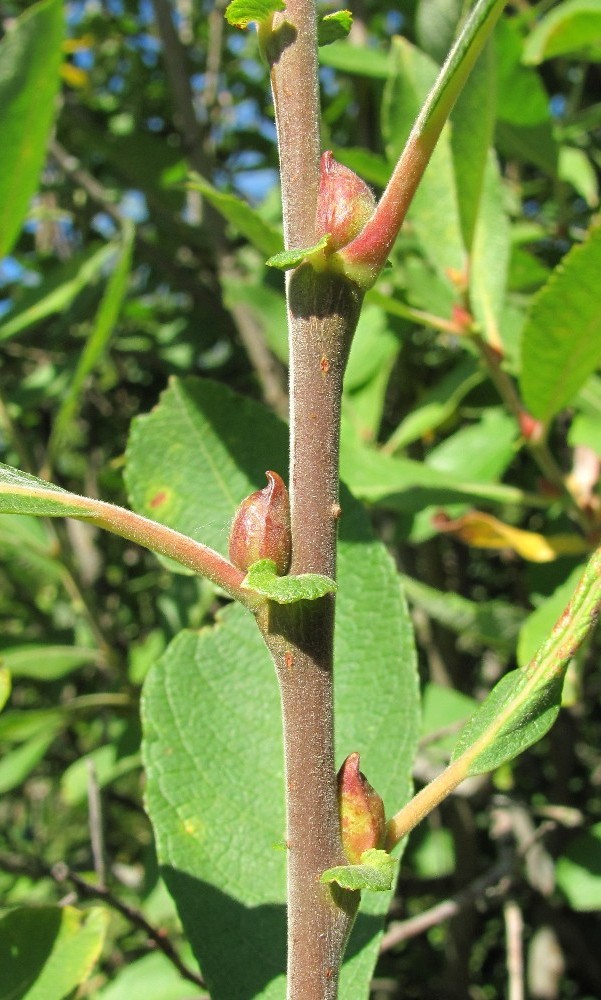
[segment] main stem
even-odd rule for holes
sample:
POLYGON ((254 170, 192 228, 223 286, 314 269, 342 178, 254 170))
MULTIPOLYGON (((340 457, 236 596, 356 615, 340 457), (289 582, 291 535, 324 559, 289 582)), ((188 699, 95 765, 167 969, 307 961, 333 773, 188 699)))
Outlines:
MULTIPOLYGON (((358 904, 358 894, 337 892, 318 881, 323 870, 346 861, 341 849, 334 752, 333 669, 334 598, 330 596, 317 601, 272 608, 262 628, 276 665, 281 689, 286 774, 288 865, 288 1000, 335 1000, 344 948, 358 904)), ((287 292, 290 351, 290 484, 292 539, 292 573, 315 572, 335 577, 338 507, 338 471, 340 408, 343 377, 351 338, 358 318, 361 297, 354 285, 336 275, 318 274, 307 264, 290 275, 287 292)), ((285 237, 287 248, 311 246, 315 239, 315 221, 319 173, 319 112, 315 7, 312 0, 288 0, 285 13, 274 18, 275 38, 282 42, 273 63, 271 75, 279 143, 285 237)))

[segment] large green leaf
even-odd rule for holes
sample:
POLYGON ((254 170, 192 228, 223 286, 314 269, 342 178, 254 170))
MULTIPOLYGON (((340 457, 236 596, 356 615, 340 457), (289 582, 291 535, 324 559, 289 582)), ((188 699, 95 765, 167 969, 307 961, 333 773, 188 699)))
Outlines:
POLYGON ((89 976, 100 955, 108 923, 108 911, 98 907, 82 912, 70 906, 58 907, 40 907, 15 909, 0 920, 0 1000, 60 1000, 71 995, 89 976))
POLYGON ((599 275, 601 271, 601 225, 596 224, 590 230, 584 242, 572 248, 552 274, 548 281, 533 302, 522 337, 522 356, 521 389, 525 404, 537 419, 547 421, 568 404, 601 362, 601 298, 599 294, 599 275))
MULTIPOLYGON (((273 846, 285 838, 283 779, 279 697, 273 668, 251 615, 232 605, 221 614, 214 628, 179 634, 146 680, 144 700, 145 755, 148 774, 148 802, 165 876, 216 1000, 259 997, 281 1000, 285 994, 285 854, 273 846), (232 964, 229 950, 232 932, 237 940, 237 962, 232 964)), ((359 506, 346 494, 342 500, 335 650, 336 668, 337 758, 359 749, 366 773, 390 809, 408 797, 416 723, 416 691, 411 630, 392 563, 381 545, 373 540, 359 506)), ((242 399, 223 386, 192 379, 172 382, 153 413, 135 420, 128 450, 127 478, 134 505, 146 511, 157 491, 170 484, 169 503, 153 512, 184 531, 208 532, 214 545, 223 545, 237 503, 261 483, 265 469, 286 466, 286 428, 254 402, 242 399)), ((343 975, 342 996, 366 996, 388 894, 366 899, 354 930, 343 975)))
POLYGON ((511 232, 508 216, 504 206, 504 189, 496 157, 492 149, 488 154, 483 174, 481 196, 479 201, 470 262, 469 277, 471 299, 475 316, 482 329, 485 339, 490 343, 499 345, 502 341, 501 325, 509 265, 511 232))
POLYGON ((47 141, 54 117, 59 83, 59 70, 62 58, 63 20, 63 5, 61 0, 42 0, 24 13, 8 31, 0 45, 0 146, 2 153, 0 164, 0 259, 9 253, 20 231, 31 198, 35 192, 45 155, 47 141))

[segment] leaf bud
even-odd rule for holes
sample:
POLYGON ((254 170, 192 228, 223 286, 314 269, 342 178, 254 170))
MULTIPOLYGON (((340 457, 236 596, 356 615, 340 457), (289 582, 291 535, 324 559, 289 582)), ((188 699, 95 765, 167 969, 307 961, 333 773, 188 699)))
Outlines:
POLYGON ((338 774, 338 796, 342 844, 348 861, 352 864, 359 863, 362 855, 366 850, 383 848, 385 839, 386 825, 383 801, 367 780, 360 770, 360 755, 356 752, 350 754, 343 763, 338 774))
POLYGON ((246 571, 254 563, 262 559, 272 559, 280 576, 286 574, 289 568, 291 553, 291 535, 289 501, 288 492, 282 478, 274 471, 266 471, 268 483, 266 487, 249 495, 240 505, 232 522, 229 541, 229 555, 231 560, 239 569, 246 571))
POLYGON ((366 183, 351 170, 336 161, 329 150, 322 154, 320 165, 320 175, 316 222, 316 234, 318 238, 329 233, 328 251, 333 252, 343 247, 357 236, 373 213, 376 205, 373 193, 366 183))

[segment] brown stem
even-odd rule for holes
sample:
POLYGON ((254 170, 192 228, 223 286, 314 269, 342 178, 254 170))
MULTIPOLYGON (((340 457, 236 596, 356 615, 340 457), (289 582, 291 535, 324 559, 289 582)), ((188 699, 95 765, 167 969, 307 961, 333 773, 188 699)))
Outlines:
MULTIPOLYGON (((288 882, 288 1000, 334 1000, 344 948, 359 901, 357 893, 342 893, 320 884, 319 877, 325 869, 345 862, 341 847, 334 756, 333 673, 334 598, 330 596, 318 601, 271 609, 260 624, 277 667, 282 701, 287 793, 288 882)), ((340 405, 344 370, 362 298, 352 283, 333 274, 318 274, 307 264, 288 275, 287 292, 290 351, 290 487, 292 535, 292 573, 318 572, 334 578, 336 565, 336 529, 338 514, 338 472, 340 405)), ((315 221, 319 174, 319 117, 315 7, 313 0, 288 0, 284 14, 275 16, 270 36, 264 40, 272 65, 271 76, 279 144, 285 239, 287 248, 308 247, 315 241, 315 221)))

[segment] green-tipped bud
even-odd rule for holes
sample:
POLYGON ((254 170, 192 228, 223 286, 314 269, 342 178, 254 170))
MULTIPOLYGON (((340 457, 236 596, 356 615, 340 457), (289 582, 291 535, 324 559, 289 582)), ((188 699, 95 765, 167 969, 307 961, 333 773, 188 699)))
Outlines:
POLYGON ((360 754, 355 752, 349 755, 342 765, 338 774, 338 794, 342 844, 348 860, 351 864, 359 863, 362 855, 366 850, 383 848, 385 838, 386 825, 383 801, 367 780, 360 770, 360 754))
POLYGON ((290 515, 288 491, 281 477, 273 471, 267 471, 268 486, 250 495, 241 503, 233 519, 229 541, 229 553, 231 561, 240 569, 245 571, 254 563, 262 559, 270 559, 275 562, 278 574, 283 576, 289 569, 291 553, 291 538, 290 515))
POLYGON ((316 221, 316 234, 318 238, 329 233, 328 252, 333 252, 343 247, 357 236, 373 213, 376 204, 374 196, 368 185, 351 170, 336 161, 330 151, 325 151, 321 157, 318 202, 316 221))

